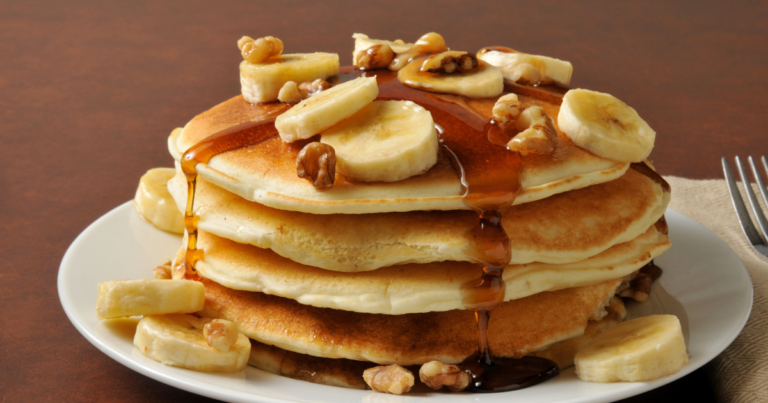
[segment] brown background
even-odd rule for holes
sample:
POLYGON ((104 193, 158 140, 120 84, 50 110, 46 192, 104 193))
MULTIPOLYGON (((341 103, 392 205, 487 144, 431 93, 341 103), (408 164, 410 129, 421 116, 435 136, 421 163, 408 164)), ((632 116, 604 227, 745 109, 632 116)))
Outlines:
MULTIPOLYGON (((690 1, 653 4, 613 1, 566 4, 547 1, 506 2, 338 1, 227 2, 167 1, 16 2, 1 0, 0 9, 0 201, 0 401, 123 401, 206 400, 139 375, 102 354, 75 331, 60 306, 56 288, 58 265, 69 244, 93 220, 132 197, 140 175, 149 168, 173 164, 165 148, 166 135, 198 113, 239 93, 237 39, 244 34, 254 37, 273 35, 284 39, 287 53, 321 51, 340 53, 342 65, 351 62, 352 32, 362 32, 378 38, 413 40, 430 30, 441 33, 453 49, 474 51, 484 46, 501 45, 571 61, 574 66, 573 86, 609 92, 636 108, 658 133, 653 159, 662 173, 697 178, 720 178, 719 157, 768 154, 765 138, 768 79, 768 12, 766 3, 741 4, 690 1)), ((713 401, 711 389, 701 370, 677 382, 631 400, 636 402, 692 400, 713 401)))

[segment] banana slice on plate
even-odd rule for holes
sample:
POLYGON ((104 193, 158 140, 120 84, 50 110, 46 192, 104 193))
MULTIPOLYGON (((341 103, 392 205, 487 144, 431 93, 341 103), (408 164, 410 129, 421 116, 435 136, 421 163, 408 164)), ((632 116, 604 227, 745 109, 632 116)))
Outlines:
POLYGON ((495 97, 501 95, 504 87, 502 74, 498 69, 485 62, 478 60, 478 66, 470 71, 447 74, 443 73, 432 73, 419 71, 428 58, 422 58, 412 61, 398 72, 398 79, 407 86, 431 92, 461 95, 473 98, 495 97))
POLYGON ((652 150, 655 140, 655 132, 639 115, 635 110, 612 95, 583 89, 575 89, 567 92, 558 115, 558 126, 576 145, 601 157, 623 162, 639 162, 647 158, 652 150))
POLYGON ((337 159, 337 167, 342 174, 351 179, 364 182, 381 181, 388 182, 397 181, 426 172, 437 162, 438 150, 438 139, 431 113, 422 107, 410 101, 377 101, 370 104, 348 119, 322 133, 321 142, 331 145, 335 151, 337 159))
POLYGON ((99 283, 96 303, 97 317, 103 319, 144 315, 152 315, 174 313, 190 313, 197 312, 203 309, 205 298, 204 286, 200 282, 186 280, 156 279, 136 279, 134 280, 113 280, 99 283))
POLYGON ((164 364, 200 371, 211 372, 224 372, 228 373, 237 372, 245 368, 250 354, 251 344, 246 336, 238 332, 237 341, 225 352, 210 346, 204 334, 205 325, 213 319, 199 318, 189 315, 162 315, 145 317, 139 322, 134 339, 134 345, 146 356, 164 364))
POLYGON ((291 142, 301 139, 306 139, 327 129, 339 122, 351 116, 373 101, 378 95, 378 85, 375 77, 361 78, 337 85, 327 90, 320 92, 301 102, 276 118, 275 125, 282 140, 286 142, 291 142))
POLYGON ((240 77, 242 94, 245 100, 251 103, 258 103, 271 102, 277 100, 281 88, 289 81, 300 83, 317 79, 324 79, 339 73, 339 63, 338 54, 324 53, 311 53, 309 54, 284 54, 279 57, 269 59, 261 63, 254 64, 244 60, 240 65, 240 77))
POLYGON ((182 215, 167 189, 167 183, 175 174, 175 169, 171 168, 153 168, 143 175, 140 180, 133 203, 141 216, 158 228, 165 231, 178 234, 184 234, 184 220, 182 215))
POLYGON ((649 381, 676 373, 688 363, 688 357, 679 319, 673 315, 654 315, 638 318, 622 323, 599 334, 575 355, 576 373, 582 381, 594 382, 649 381))
POLYGON ((541 75, 539 84, 555 84, 565 87, 569 86, 573 70, 572 63, 551 57, 521 53, 508 48, 499 47, 497 51, 492 48, 487 48, 482 50, 477 53, 477 58, 483 60, 499 69, 506 79, 514 81, 515 70, 519 65, 524 64, 532 65, 538 70, 541 75))

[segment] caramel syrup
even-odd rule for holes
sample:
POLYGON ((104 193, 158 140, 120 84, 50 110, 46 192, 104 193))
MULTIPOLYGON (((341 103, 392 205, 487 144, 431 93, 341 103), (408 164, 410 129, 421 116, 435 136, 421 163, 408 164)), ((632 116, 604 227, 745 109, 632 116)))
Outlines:
MULTIPOLYGON (((502 276, 504 268, 511 259, 510 241, 502 226, 502 214, 514 201, 521 189, 519 177, 522 171, 522 162, 519 154, 507 150, 489 131, 488 123, 462 107, 442 100, 430 93, 410 88, 399 82, 397 74, 386 70, 368 72, 353 72, 339 77, 340 83, 361 76, 376 76, 379 87, 378 100, 410 100, 430 111, 436 125, 440 130, 442 151, 448 156, 461 179, 464 203, 478 213, 479 221, 473 233, 474 244, 467 250, 471 257, 483 266, 481 277, 462 286, 464 303, 467 308, 474 310, 478 329, 478 351, 476 357, 468 359, 464 365, 474 380, 469 390, 477 392, 490 392, 512 390, 533 385, 555 376, 560 372, 555 362, 535 357, 524 357, 520 359, 492 358, 487 336, 490 312, 504 300, 505 288, 502 276)), ((281 145, 273 120, 243 123, 207 137, 184 153, 181 164, 188 183, 188 195, 184 218, 189 240, 185 256, 180 266, 185 278, 197 278, 195 263, 204 257, 202 251, 197 249, 197 219, 193 210, 198 163, 207 163, 216 155, 253 145, 258 156, 263 156, 278 164, 293 164, 299 148, 294 145, 281 145)))

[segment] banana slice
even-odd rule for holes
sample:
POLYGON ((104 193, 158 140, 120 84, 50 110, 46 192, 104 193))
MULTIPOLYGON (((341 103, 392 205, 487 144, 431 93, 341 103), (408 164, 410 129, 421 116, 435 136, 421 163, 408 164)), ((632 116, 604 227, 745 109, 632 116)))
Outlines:
POLYGON ((372 39, 364 34, 356 33, 351 36, 355 39, 355 45, 353 53, 353 64, 357 64, 359 52, 364 51, 375 45, 388 45, 396 53, 401 53, 406 51, 412 47, 413 43, 406 43, 400 39, 392 41, 372 39))
POLYGON ((424 173, 437 162, 438 150, 438 139, 431 113, 422 107, 410 101, 377 101, 370 104, 348 119, 322 133, 321 142, 331 145, 335 151, 337 159, 337 167, 342 174, 351 179, 368 182, 376 181, 393 182, 424 173))
POLYGON ((655 139, 655 132, 638 114, 635 110, 612 95, 583 89, 577 89, 566 92, 558 117, 558 126, 576 145, 601 157, 623 162, 639 162, 647 158, 653 147, 655 139))
POLYGON ((140 180, 133 203, 141 216, 158 228, 165 231, 178 234, 184 234, 184 219, 176 204, 167 189, 167 183, 175 174, 175 169, 171 168, 153 168, 143 175, 140 180))
POLYGON ((573 70, 573 65, 569 62, 545 56, 533 55, 517 52, 508 48, 503 48, 503 50, 482 50, 477 53, 477 58, 483 60, 499 69, 503 74, 505 79, 515 81, 514 76, 520 74, 515 69, 522 64, 528 64, 533 66, 541 73, 540 84, 555 84, 565 87, 569 85, 573 70))
POLYGON ((378 85, 375 77, 365 78, 361 77, 320 92, 301 102, 276 118, 275 125, 282 140, 286 142, 291 142, 301 139, 306 139, 327 129, 339 122, 351 116, 370 103, 378 96, 378 85))
POLYGON ((576 372, 581 380, 590 382, 649 381, 676 373, 688 363, 688 357, 679 319, 673 315, 653 315, 627 321, 605 331, 592 340, 575 355, 576 372))
POLYGON ((253 103, 271 102, 277 100, 280 90, 286 82, 291 81, 298 83, 322 79, 338 74, 339 70, 339 63, 338 54, 324 53, 313 53, 309 54, 284 54, 279 57, 268 59, 262 63, 254 64, 244 60, 240 65, 240 77, 242 94, 246 101, 253 103))
POLYGON ((172 313, 190 313, 197 312, 203 309, 205 297, 204 286, 200 282, 186 280, 156 279, 138 279, 134 280, 113 280, 99 283, 96 304, 97 318, 102 319, 107 319, 132 316, 165 314, 172 313))
POLYGON ((479 61, 478 67, 469 71, 449 74, 420 72, 422 65, 428 58, 414 60, 398 72, 398 79, 403 83, 411 87, 432 92, 462 95, 472 98, 496 97, 502 94, 504 85, 502 75, 500 71, 486 62, 479 61))
POLYGON ((245 368, 250 354, 251 344, 246 336, 238 332, 237 340, 226 352, 209 346, 204 334, 204 326, 213 319, 195 317, 190 315, 163 315, 145 317, 139 322, 134 339, 134 345, 147 357, 164 364, 200 371, 211 372, 224 372, 228 373, 237 372, 245 368))

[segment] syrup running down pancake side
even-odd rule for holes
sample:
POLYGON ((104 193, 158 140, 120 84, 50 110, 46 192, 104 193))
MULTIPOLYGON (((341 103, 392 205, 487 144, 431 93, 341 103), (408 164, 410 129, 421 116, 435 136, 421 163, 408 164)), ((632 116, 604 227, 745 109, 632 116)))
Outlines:
MULTIPOLYGON (((491 311, 504 300, 505 285, 502 279, 503 270, 511 258, 510 241, 501 224, 502 214, 514 201, 521 189, 520 178, 522 163, 520 155, 505 148, 507 139, 492 130, 496 127, 461 106, 440 99, 438 95, 407 87, 397 79, 397 74, 386 70, 363 72, 356 71, 341 76, 341 82, 360 77, 376 77, 379 87, 378 100, 410 100, 430 111, 440 134, 441 151, 448 156, 461 179, 464 203, 478 213, 479 219, 473 234, 474 242, 466 252, 484 267, 477 280, 462 285, 464 305, 468 309, 474 310, 478 329, 478 351, 476 357, 470 357, 462 366, 474 378, 469 390, 476 392, 493 392, 513 390, 534 385, 557 375, 560 368, 553 362, 539 357, 507 358, 494 358, 488 344, 487 332, 491 311)), ((197 249, 197 219, 193 210, 198 163, 207 163, 216 155, 246 147, 267 147, 278 134, 273 120, 242 123, 212 135, 185 151, 180 164, 188 182, 188 193, 185 217, 188 240, 185 258, 174 270, 174 278, 197 279, 195 263, 203 258, 202 251, 197 249)))

